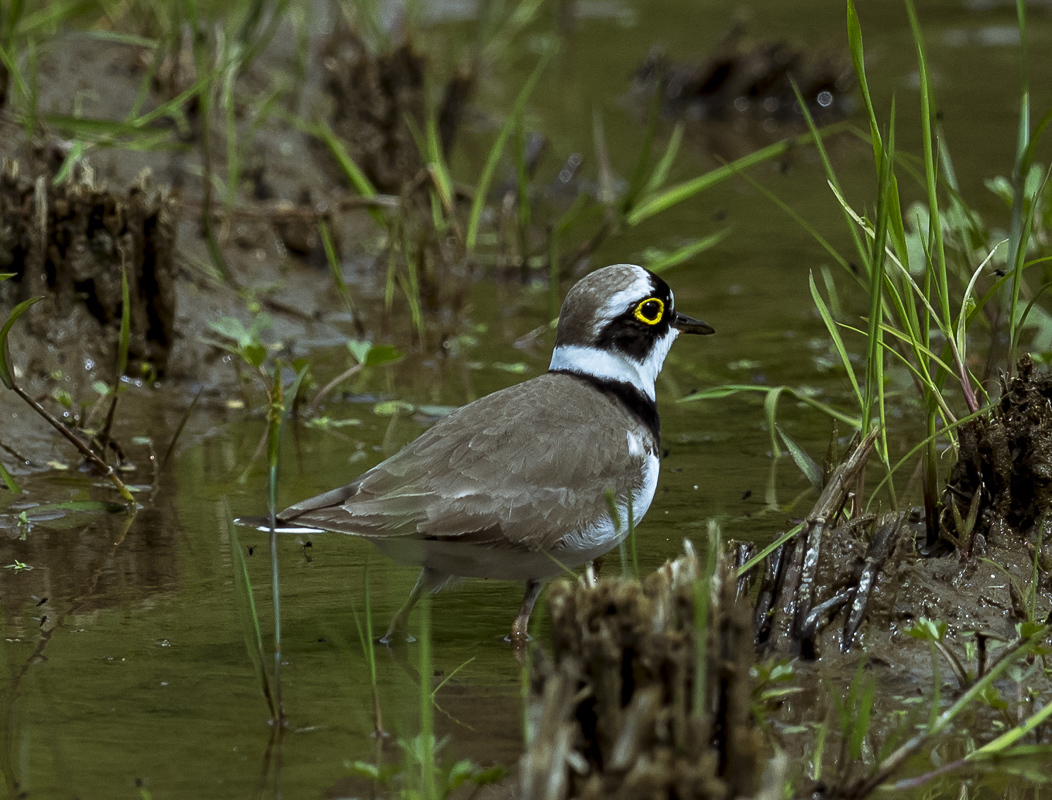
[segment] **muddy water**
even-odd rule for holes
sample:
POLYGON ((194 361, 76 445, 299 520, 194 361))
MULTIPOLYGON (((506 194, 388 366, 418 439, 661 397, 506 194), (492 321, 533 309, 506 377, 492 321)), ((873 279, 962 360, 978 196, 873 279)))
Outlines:
MULTIPOLYGON (((39 798, 137 796, 140 786, 157 798, 361 796, 369 787, 351 778, 350 762, 375 758, 367 674, 353 614, 364 612, 363 568, 369 563, 374 624, 382 626, 410 589, 416 574, 381 558, 364 542, 334 535, 280 540, 285 702, 292 728, 277 751, 268 750, 267 714, 248 661, 236 610, 230 544, 222 525, 224 497, 237 515, 263 508, 265 472, 259 460, 247 469, 264 428, 259 415, 211 403, 193 417, 174 464, 137 516, 80 515, 2 532, 2 564, 24 563, 34 569, 4 569, 0 763, 9 796, 39 798)), ((680 309, 710 321, 718 335, 677 342, 659 386, 666 449, 659 493, 639 533, 640 568, 650 568, 679 551, 684 536, 701 538, 710 517, 720 519, 726 537, 764 540, 804 507, 805 482, 786 458, 772 464, 760 401, 739 397, 688 406, 674 401, 695 389, 728 382, 814 387, 829 402, 846 400, 846 382, 827 366, 829 347, 807 292, 807 274, 830 260, 797 224, 743 183, 728 183, 604 245, 595 262, 645 261, 647 247, 669 248, 728 226, 732 232, 718 247, 668 273, 680 309)), ((551 334, 523 346, 519 339, 546 321, 545 293, 482 281, 473 290, 461 351, 447 358, 416 354, 363 380, 359 397, 328 406, 330 417, 359 422, 333 431, 292 425, 283 445, 280 503, 291 502, 349 480, 425 429, 433 417, 413 412, 394 419, 372 413, 375 400, 396 398, 420 405, 457 405, 545 369, 551 334)), ((531 103, 530 122, 552 138, 555 153, 590 152, 593 111, 602 113, 613 163, 627 175, 643 138, 637 114, 622 101, 629 74, 653 44, 663 44, 673 57, 692 58, 719 39, 735 6, 731 3, 579 3, 580 18, 531 103)), ((927 4, 922 13, 946 131, 963 191, 983 213, 997 214, 997 201, 982 189, 983 179, 1009 173, 1016 121, 1017 50, 1010 6, 947 3, 927 4)), ((480 763, 514 765, 521 751, 520 671, 502 640, 520 600, 518 586, 474 580, 434 601, 435 676, 452 677, 436 694, 438 732, 451 736, 442 758, 469 757, 480 763)), ((891 3, 861 9, 874 96, 886 111, 892 92, 899 98, 899 150, 919 152, 915 62, 905 14, 891 3)), ((753 174, 846 253, 847 239, 840 216, 812 154, 802 151, 753 174)), ((754 32, 843 48, 843 11, 836 3, 754 3, 754 32)), ((416 668, 381 650, 377 672, 386 728, 397 737, 416 734, 420 691, 416 668)), ((163 450, 193 389, 173 386, 171 395, 133 390, 121 423, 128 435, 146 434, 163 450)), ((723 158, 770 141, 709 132, 690 137, 672 175, 682 180, 718 164, 702 141, 731 141, 723 158)), ((109 496, 109 491, 75 475, 47 472, 23 479, 36 503, 109 496)), ((874 182, 866 148, 845 140, 834 148, 839 173, 853 201, 867 203, 874 182)), ((783 426, 818 457, 823 452, 830 424, 783 399, 783 426)), ((262 535, 242 533, 265 631, 270 624, 269 558, 262 535)), ((509 103, 534 59, 529 39, 512 66, 480 89, 497 107, 509 103)), ((1052 17, 1046 5, 1032 8, 1031 53, 1052 53, 1052 17)), ((1052 103, 1052 61, 1033 58, 1034 108, 1041 113, 1052 103)), ((445 40, 464 35, 469 23, 452 12, 433 23, 445 40)), ((921 423, 906 405, 894 436, 905 442, 921 423)), ((544 605, 535 614, 534 636, 545 640, 544 605)), ((401 751, 390 745, 380 758, 398 764, 401 751)), ((333 353, 319 352, 319 363, 339 366, 333 353)))

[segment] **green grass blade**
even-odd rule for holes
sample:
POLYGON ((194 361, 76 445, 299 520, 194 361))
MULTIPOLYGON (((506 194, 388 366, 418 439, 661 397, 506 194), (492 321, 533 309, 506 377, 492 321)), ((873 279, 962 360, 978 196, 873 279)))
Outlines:
POLYGON ((377 196, 377 191, 368 178, 354 161, 339 138, 334 134, 328 126, 303 123, 302 129, 314 135, 322 140, 336 159, 351 185, 362 197, 371 198, 377 196))
POLYGON ((352 319, 357 321, 359 317, 349 286, 344 278, 334 242, 327 222, 323 219, 318 219, 319 232, 326 258, 338 292, 343 300, 352 319))
MULTIPOLYGON (((794 81, 793 86, 798 104, 802 111, 814 144, 819 154, 829 184, 838 198, 842 199, 843 192, 819 131, 810 112, 807 104, 794 81)), ((853 221, 847 208, 841 203, 842 212, 861 264, 866 274, 870 271, 869 252, 853 221)), ((849 274, 860 283, 864 283, 864 278, 849 267, 846 259, 839 259, 847 269, 849 274)))
POLYGON ((682 122, 678 122, 674 128, 665 151, 650 177, 644 189, 644 195, 650 195, 659 190, 666 182, 683 140, 686 125, 682 122))
POLYGON ((13 389, 15 384, 9 361, 8 344, 8 338, 11 328, 20 316, 33 305, 43 299, 42 295, 24 301, 15 306, 10 313, 6 321, 0 330, 0 380, 7 389, 13 389))
POLYGON ((861 419, 843 412, 829 405, 816 400, 788 386, 771 387, 748 384, 727 384, 696 392, 682 398, 677 401, 682 403, 724 398, 741 393, 763 393, 765 396, 776 389, 781 393, 788 393, 801 402, 821 412, 854 428, 861 428, 861 419))
POLYGON ((932 97, 930 75, 927 63, 922 32, 912 0, 905 0, 918 60, 921 101, 921 120, 924 164, 929 215, 929 234, 932 239, 935 258, 931 260, 939 293, 939 305, 944 329, 949 330, 952 324, 945 252, 937 189, 936 156, 932 134, 935 105, 932 97))
MULTIPOLYGON (((714 186, 744 170, 783 154, 793 148, 810 141, 811 133, 790 138, 766 147, 735 160, 695 178, 648 196, 626 217, 627 225, 634 226, 714 186)), ((827 135, 836 131, 843 130, 844 126, 836 125, 824 129, 827 135)))
POLYGON ((10 491, 14 494, 21 494, 22 490, 11 473, 5 467, 1 461, 0 463, 0 478, 9 491, 10 491))
POLYGON ((648 263, 647 267, 653 272, 658 273, 680 264, 713 247, 723 240, 730 232, 730 228, 726 228, 704 238, 686 245, 654 261, 648 263))
POLYGON ((1016 313, 1019 301, 1022 273, 1021 266, 1025 258, 1026 240, 1023 229, 1023 209, 1025 202, 1025 185, 1027 174, 1027 155, 1030 150, 1030 100, 1027 73, 1027 46, 1025 4, 1022 0, 1017 0, 1017 13, 1019 21, 1021 41, 1022 81, 1023 89, 1021 95, 1017 139, 1016 158, 1013 170, 1013 197, 1010 223, 1009 250, 1007 266, 1012 277, 1009 316, 1010 334, 1009 371, 1014 363, 1014 352, 1018 334, 1016 313))
MULTIPOLYGON (((878 416, 881 427, 885 431, 883 408, 883 365, 882 328, 883 290, 885 278, 886 246, 892 196, 892 166, 894 162, 894 103, 888 150, 882 153, 878 163, 879 172, 876 220, 871 256, 869 329, 867 339, 866 383, 862 414, 864 435, 870 433, 874 407, 878 408, 878 416)), ((886 439, 882 456, 887 459, 886 439)))
POLYGON ((823 488, 823 470, 806 451, 787 434, 780 426, 776 426, 777 433, 787 448, 793 460, 814 488, 820 492, 823 488))
POLYGON ((778 444, 777 427, 777 407, 781 394, 786 391, 787 387, 781 386, 768 389, 764 399, 764 408, 771 444, 772 456, 776 459, 781 456, 781 450, 778 444))
POLYGON ((720 532, 715 522, 710 521, 708 532, 709 537, 705 560, 701 565, 701 574, 694 580, 694 627, 695 667, 693 679, 692 714, 698 720, 706 718, 707 673, 708 663, 708 639, 712 586, 715 571, 719 568, 720 550, 720 532))
POLYGON ((246 561, 228 503, 224 500, 224 517, 231 546, 231 551, 234 574, 235 600, 248 655, 259 682, 261 691, 268 705, 272 718, 277 717, 269 676, 266 669, 261 628, 256 608, 246 561))
POLYGON ((549 49, 543 54, 516 98, 514 105, 490 150, 474 192, 465 239, 465 245, 468 252, 473 252, 476 248, 482 211, 501 155, 512 132, 517 119, 523 112, 526 103, 547 64, 555 53, 555 49, 549 49))
POLYGON ((418 618, 420 627, 418 672, 420 681, 419 711, 420 715, 420 745, 422 790, 424 798, 436 798, 436 743, 434 733, 434 701, 430 686, 433 674, 431 646, 432 648, 431 599, 426 591, 419 604, 418 618))
POLYGON ((736 570, 736 577, 740 577, 752 569, 778 548, 794 537, 803 529, 805 523, 799 523, 794 527, 780 535, 773 541, 750 558, 736 570))
POLYGON ((426 147, 428 163, 428 168, 433 177, 444 212, 447 216, 453 214, 454 200, 453 182, 440 144, 436 114, 433 109, 427 114, 426 129, 426 147))
POLYGON ((1045 706, 1039 711, 1027 718, 1021 723, 985 745, 970 753, 965 758, 969 760, 983 758, 1003 753, 1008 748, 1041 725, 1052 716, 1052 702, 1046 702, 1045 706))
POLYGON ((809 273, 809 282, 811 293, 814 301, 825 324, 834 346, 843 364, 860 408, 864 405, 862 392, 857 380, 850 358, 839 332, 838 327, 831 314, 815 283, 813 273, 809 273))
POLYGON ((847 0, 847 22, 849 47, 852 60, 867 113, 875 161, 879 169, 883 155, 883 145, 866 75, 861 27, 854 4, 851 0, 847 0))
MULTIPOLYGON (((758 191, 762 193, 774 204, 784 212, 811 236, 827 253, 834 260, 846 271, 850 274, 854 274, 849 263, 828 240, 823 237, 805 218, 769 189, 751 176, 746 173, 741 173, 740 177, 744 179, 758 191)), ((857 238, 857 231, 851 221, 850 216, 845 216, 846 220, 853 236, 857 238)), ((816 143, 820 146, 822 140, 816 139, 816 143)))
POLYGON ((660 104, 661 92, 655 92, 652 96, 648 114, 647 124, 642 145, 626 190, 622 196, 619 205, 619 213, 623 216, 629 212, 639 196, 646 191, 647 172, 650 167, 650 161, 653 153, 654 137, 660 113, 660 104))

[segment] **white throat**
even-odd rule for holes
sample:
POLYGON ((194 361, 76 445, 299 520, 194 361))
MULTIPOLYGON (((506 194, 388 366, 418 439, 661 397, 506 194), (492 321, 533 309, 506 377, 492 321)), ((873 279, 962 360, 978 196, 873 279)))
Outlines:
POLYGON ((628 383, 636 387, 651 400, 656 400, 656 380, 669 350, 679 331, 671 327, 668 334, 656 342, 644 361, 640 362, 622 353, 581 345, 559 345, 554 348, 549 370, 564 370, 597 378, 628 383))

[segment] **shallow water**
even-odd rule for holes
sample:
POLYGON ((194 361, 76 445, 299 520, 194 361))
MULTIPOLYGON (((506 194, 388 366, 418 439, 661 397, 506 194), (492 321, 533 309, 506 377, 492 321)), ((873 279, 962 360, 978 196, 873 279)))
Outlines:
MULTIPOLYGON (((284 702, 292 725, 278 752, 267 749, 271 732, 238 621, 224 498, 235 515, 259 513, 265 505, 265 472, 260 459, 247 469, 264 428, 260 415, 212 406, 193 416, 175 462, 137 515, 76 515, 1 532, 0 562, 33 567, 0 574, 4 628, 0 685, 0 767, 10 797, 44 798, 136 796, 140 785, 156 798, 362 796, 370 787, 350 778, 350 762, 375 758, 369 679, 354 618, 365 610, 363 578, 368 563, 374 626, 382 627, 413 585, 415 570, 390 563, 364 542, 336 535, 280 539, 284 702)), ((773 464, 760 399, 740 396, 693 405, 674 402, 693 390, 728 382, 815 387, 830 403, 847 399, 844 378, 826 367, 830 346, 807 291, 807 274, 831 261, 806 232, 743 182, 730 182, 604 245, 594 262, 641 261, 648 246, 668 248, 728 226, 732 233, 716 248, 666 274, 680 309, 712 323, 718 335, 678 341, 658 387, 666 455, 657 497, 638 533, 640 569, 649 570, 681 551, 683 537, 704 538, 708 520, 719 519, 725 537, 764 541, 806 508, 806 482, 787 457, 773 464)), ((283 445, 279 506, 346 482, 425 429, 432 417, 409 413, 395 420, 372 413, 372 400, 396 398, 418 404, 456 405, 545 370, 552 340, 550 333, 523 347, 514 343, 546 321, 545 293, 480 281, 467 311, 476 341, 449 359, 417 354, 367 377, 360 397, 328 405, 328 415, 362 423, 333 432, 290 424, 283 445)), ((590 152, 593 109, 602 111, 613 163, 628 173, 644 132, 622 97, 631 71, 653 44, 664 44, 673 57, 695 58, 720 38, 735 3, 579 2, 580 18, 530 104, 530 123, 551 136, 556 153, 590 152)), ((436 694, 436 728, 450 739, 443 757, 514 766, 522 749, 521 672, 502 639, 517 609, 521 586, 471 580, 433 599, 434 684, 452 675, 436 694)), ((1017 54, 1012 6, 942 2, 923 6, 922 17, 945 126, 963 192, 985 214, 998 209, 981 181, 1010 171, 1017 111, 1017 54)), ((893 92, 899 100, 899 151, 919 152, 915 59, 906 14, 894 3, 861 8, 872 90, 885 114, 893 92)), ((780 168, 765 165, 751 173, 845 252, 849 240, 814 153, 801 149, 780 168)), ((753 3, 753 32, 843 48, 843 8, 826 2, 753 3)), ((419 682, 412 648, 408 665, 381 648, 376 666, 386 729, 407 738, 418 731, 419 682)), ((171 438, 186 400, 138 390, 125 406, 127 431, 148 433, 160 449, 171 438)), ((1030 12, 1033 104, 1039 115, 1052 103, 1052 61, 1036 54, 1052 52, 1052 10, 1036 4, 1030 12)), ((109 489, 82 478, 49 471, 23 480, 33 502, 110 497, 109 489)), ((875 181, 867 147, 845 140, 834 149, 838 172, 853 202, 866 203, 875 181)), ((269 559, 264 534, 241 532, 268 647, 271 621, 269 559)), ((781 424, 817 457, 824 454, 830 423, 785 398, 781 424)), ((535 57, 523 51, 515 69, 484 84, 482 101, 512 97, 535 57)), ((690 136, 671 177, 683 180, 718 164, 690 136)), ((451 13, 435 24, 445 39, 465 35, 464 16, 451 13)), ((905 440, 923 423, 904 406, 894 435, 905 440)), ((534 614, 533 635, 545 641, 544 601, 534 614)), ((401 757, 392 745, 382 757, 390 764, 401 757)))

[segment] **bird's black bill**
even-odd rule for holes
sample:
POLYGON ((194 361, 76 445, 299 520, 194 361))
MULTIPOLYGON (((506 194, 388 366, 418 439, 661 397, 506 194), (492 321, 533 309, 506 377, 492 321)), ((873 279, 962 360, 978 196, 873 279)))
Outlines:
POLYGON ((713 327, 702 321, 683 314, 675 311, 671 321, 671 325, 682 333, 708 335, 716 333, 713 327))

